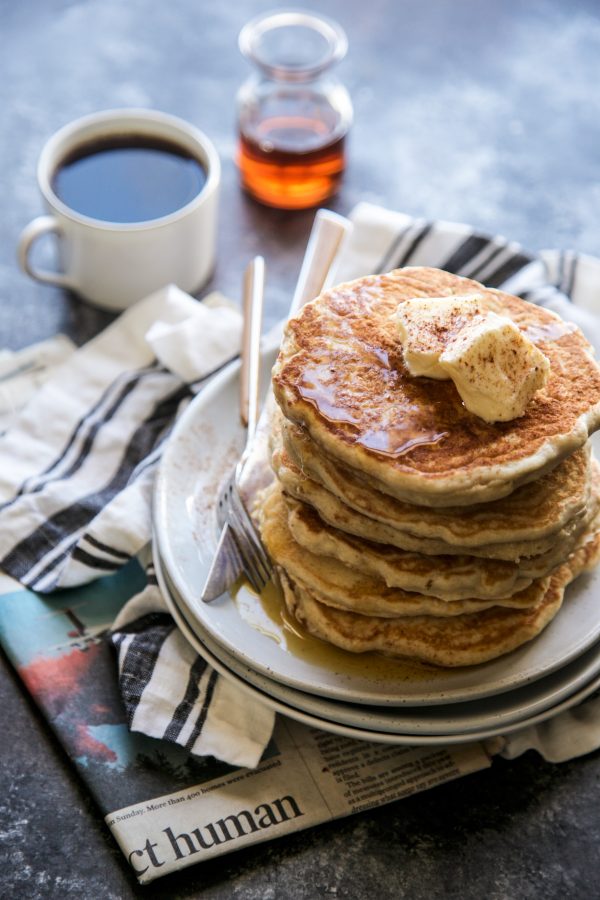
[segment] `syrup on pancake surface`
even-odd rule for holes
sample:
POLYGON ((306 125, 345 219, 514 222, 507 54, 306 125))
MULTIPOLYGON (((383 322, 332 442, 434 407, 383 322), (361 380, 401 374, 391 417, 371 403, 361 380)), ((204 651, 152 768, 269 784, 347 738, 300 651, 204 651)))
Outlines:
POLYGON ((416 268, 356 280, 325 293, 308 305, 289 323, 273 374, 273 390, 286 418, 305 427, 311 438, 328 454, 373 479, 384 492, 416 504, 451 506, 492 500, 510 493, 514 488, 548 470, 580 446, 600 424, 600 371, 581 332, 546 310, 500 292, 487 290, 477 283, 437 270, 416 268), (509 317, 551 362, 547 386, 536 394, 522 417, 508 422, 490 424, 466 410, 453 382, 411 377, 405 365, 401 344, 393 319, 401 301, 416 297, 463 295, 477 292, 490 311, 509 317))
POLYGON ((258 512, 262 535, 282 585, 288 610, 315 636, 354 652, 372 650, 449 666, 474 664, 506 653, 537 635, 559 611, 566 585, 578 572, 595 564, 599 553, 600 474, 596 463, 590 464, 589 434, 600 426, 600 370, 582 333, 550 312, 514 297, 435 269, 405 269, 340 285, 308 304, 289 322, 273 374, 273 390, 282 413, 273 418, 272 450, 276 484, 264 494, 258 512), (492 365, 495 348, 519 362, 531 385, 524 395, 512 374, 505 382, 515 384, 515 402, 501 402, 491 418, 516 414, 507 421, 487 421, 466 409, 454 381, 444 381, 444 328, 432 328, 424 362, 418 346, 411 356, 397 326, 398 308, 444 310, 444 298, 450 300, 453 349, 446 368, 468 378, 468 389, 478 388, 472 360, 492 365), (420 364, 435 377, 414 374, 420 364))

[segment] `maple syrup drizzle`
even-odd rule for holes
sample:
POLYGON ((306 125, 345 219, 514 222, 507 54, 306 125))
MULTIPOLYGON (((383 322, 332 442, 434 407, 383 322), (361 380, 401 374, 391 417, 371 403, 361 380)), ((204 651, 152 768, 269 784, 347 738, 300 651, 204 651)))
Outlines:
POLYGON ((388 657, 372 652, 354 654, 312 636, 287 611, 280 588, 271 580, 259 596, 244 582, 244 591, 235 590, 234 595, 239 614, 249 626, 273 640, 283 649, 297 658, 341 675, 370 678, 379 681, 419 682, 448 676, 443 669, 423 663, 388 657))
POLYGON ((536 325, 528 325, 523 331, 526 337, 535 344, 555 341, 566 335, 575 331, 577 326, 573 323, 561 320, 557 321, 551 321, 544 324, 536 325))
POLYGON ((437 444, 447 435, 447 431, 428 426, 418 405, 411 402, 399 392, 394 391, 398 374, 391 366, 387 352, 368 349, 367 354, 361 349, 361 354, 373 368, 384 387, 380 400, 383 406, 375 416, 371 416, 371 410, 363 408, 356 410, 356 400, 340 380, 334 358, 329 361, 306 367, 298 387, 300 396, 312 404, 319 414, 329 422, 352 426, 357 426, 353 435, 353 441, 369 450, 395 458, 399 457, 418 446, 437 444))

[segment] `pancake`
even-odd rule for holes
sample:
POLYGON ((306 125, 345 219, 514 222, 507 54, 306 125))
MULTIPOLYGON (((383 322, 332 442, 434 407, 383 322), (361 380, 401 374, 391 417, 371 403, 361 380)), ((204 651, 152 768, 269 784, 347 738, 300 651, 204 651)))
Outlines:
POLYGON ((519 488, 505 498, 469 507, 430 508, 406 503, 374 489, 364 482, 357 473, 327 456, 310 438, 306 430, 280 419, 274 422, 273 447, 285 449, 287 455, 282 458, 288 467, 293 465, 356 511, 414 535, 436 539, 465 548, 493 543, 527 541, 554 535, 584 510, 589 497, 591 474, 591 455, 589 443, 569 456, 548 474, 519 488))
POLYGON ((287 523, 291 535, 298 545, 313 554, 332 557, 351 569, 381 580, 388 586, 453 601, 473 597, 492 600, 503 597, 508 597, 529 585, 533 579, 521 575, 518 564, 513 562, 486 560, 470 556, 430 556, 407 552, 391 546, 359 539, 326 525, 313 508, 287 497, 286 502, 288 508, 287 523))
POLYGON ((384 275, 369 276, 337 286, 303 307, 299 314, 288 322, 272 380, 275 396, 286 418, 306 428, 312 440, 333 459, 360 473, 381 491, 409 503, 428 506, 462 506, 503 498, 522 484, 542 476, 585 443, 591 433, 600 426, 600 370, 581 331, 549 311, 499 291, 488 290, 476 282, 434 269, 406 268, 384 275), (547 385, 533 397, 523 416, 508 422, 489 424, 466 410, 452 382, 410 377, 404 364, 402 348, 393 319, 399 302, 414 297, 462 295, 472 293, 482 295, 482 304, 491 311, 510 317, 551 362, 547 385))
MULTIPOLYGON (((364 570, 350 567, 333 556, 313 553, 295 541, 288 525, 288 508, 280 489, 276 486, 268 491, 261 508, 261 533, 266 548, 275 564, 284 570, 297 584, 316 593, 322 602, 342 609, 347 609, 364 614, 388 617, 427 615, 445 617, 483 610, 495 605, 523 608, 537 604, 547 588, 547 580, 539 579, 522 589, 502 598, 482 598, 463 590, 462 596, 455 599, 440 598, 430 591, 424 593, 387 585, 383 579, 364 570)), ((462 572, 455 572, 454 586, 460 589, 462 578, 462 572)), ((438 570, 438 584, 444 581, 444 570, 438 570)), ((450 573, 446 581, 451 586, 452 577, 450 573)), ((468 563, 464 563, 464 569, 468 569, 468 563)))
MULTIPOLYGON (((387 587, 399 587, 406 591, 417 592, 450 601, 475 597, 482 599, 506 598, 527 587, 532 581, 550 574, 568 555, 572 548, 563 548, 563 557, 550 565, 547 556, 543 556, 538 564, 530 560, 526 573, 518 563, 485 559, 469 556, 430 556, 405 552, 393 547, 358 539, 326 526, 313 509, 290 498, 285 498, 288 509, 287 524, 291 535, 298 545, 313 554, 332 557, 349 568, 385 582, 387 587)), ((597 514, 591 525, 592 529, 599 517, 597 514)))
POLYGON ((511 609, 496 607, 477 613, 443 619, 429 616, 419 616, 394 619, 363 615, 333 608, 320 602, 314 593, 299 586, 283 572, 279 572, 286 606, 289 612, 314 636, 354 653, 374 651, 394 656, 415 659, 447 667, 475 665, 501 656, 532 640, 549 624, 561 607, 566 587, 579 574, 594 567, 600 557, 600 536, 596 533, 580 548, 549 578, 546 591, 535 606, 525 609, 511 609))
MULTIPOLYGON (((343 503, 339 498, 305 475, 282 453, 275 451, 272 460, 278 480, 289 495, 314 507, 325 522, 331 526, 354 536, 378 543, 387 544, 407 551, 429 555, 470 555, 482 558, 519 562, 525 572, 528 559, 535 559, 534 571, 538 573, 542 555, 547 558, 542 564, 550 568, 562 561, 565 555, 560 548, 577 538, 594 512, 597 499, 591 497, 587 506, 556 533, 532 540, 503 540, 499 543, 463 544, 450 544, 438 539, 418 536, 362 514, 343 503)), ((472 507, 463 510, 463 518, 469 517, 472 507)))

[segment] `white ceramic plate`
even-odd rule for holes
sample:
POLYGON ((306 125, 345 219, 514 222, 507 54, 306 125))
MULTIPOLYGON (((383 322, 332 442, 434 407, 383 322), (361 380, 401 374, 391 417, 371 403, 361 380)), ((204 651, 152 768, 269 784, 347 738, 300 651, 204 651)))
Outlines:
POLYGON ((312 713, 306 712, 250 685, 230 669, 200 641, 189 625, 163 582, 162 587, 168 607, 182 633, 194 648, 223 676, 251 695, 279 713, 309 726, 350 738, 378 743, 405 746, 444 746, 474 742, 510 733, 529 726, 539 724, 581 702, 600 687, 600 674, 569 697, 551 708, 517 722, 505 724, 500 723, 468 733, 438 734, 411 734, 378 730, 374 728, 367 729, 346 724, 312 713))
POLYGON ((183 620, 187 638, 201 654, 206 650, 233 674, 263 693, 304 712, 348 726, 390 733, 436 735, 447 737, 454 734, 465 735, 485 729, 496 728, 504 732, 508 726, 529 718, 555 706, 582 688, 600 673, 600 641, 571 663, 548 676, 512 691, 477 700, 439 706, 407 707, 395 708, 358 705, 332 700, 301 692, 266 677, 242 664, 239 660, 210 639, 199 623, 193 620, 164 569, 158 551, 154 556, 157 573, 162 591, 176 609, 179 623, 183 620))
MULTIPOLYGON (((516 688, 545 677, 571 662, 593 645, 600 636, 600 571, 580 577, 569 589, 562 610, 538 638, 499 659, 480 665, 451 671, 426 667, 415 669, 399 663, 386 667, 384 673, 376 656, 362 655, 358 666, 354 655, 335 650, 326 661, 291 642, 288 630, 261 613, 259 600, 243 587, 234 602, 228 595, 205 605, 199 599, 216 544, 215 500, 218 488, 243 447, 243 433, 238 421, 238 364, 234 364, 223 371, 189 406, 174 429, 160 466, 154 497, 154 530, 162 561, 187 611, 214 642, 254 671, 298 690, 338 700, 371 705, 416 705, 454 703, 487 697, 516 688)), ((268 377, 275 354, 263 358, 263 371, 268 377)))

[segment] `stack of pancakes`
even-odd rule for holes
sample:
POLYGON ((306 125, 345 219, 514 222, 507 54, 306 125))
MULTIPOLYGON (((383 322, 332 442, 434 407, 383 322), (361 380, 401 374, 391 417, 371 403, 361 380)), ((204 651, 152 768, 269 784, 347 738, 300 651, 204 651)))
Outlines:
POLYGON ((259 515, 262 538, 275 564, 288 611, 313 635, 353 652, 376 651, 446 666, 472 665, 500 656, 536 636, 559 611, 568 582, 600 559, 600 471, 592 457, 588 437, 600 424, 600 370, 582 333, 547 310, 436 269, 411 268, 346 283, 321 295, 289 322, 273 374, 273 388, 278 407, 272 426, 272 463, 277 478, 261 498, 259 515), (398 305, 408 298, 462 295, 477 292, 488 310, 510 317, 551 362, 547 385, 534 396, 522 417, 491 425, 466 410, 452 382, 412 377, 406 369, 395 319, 398 305))

